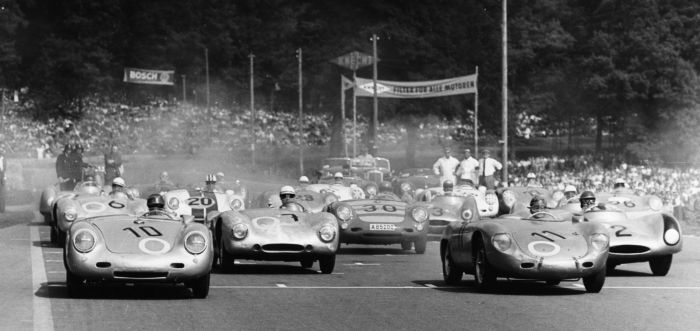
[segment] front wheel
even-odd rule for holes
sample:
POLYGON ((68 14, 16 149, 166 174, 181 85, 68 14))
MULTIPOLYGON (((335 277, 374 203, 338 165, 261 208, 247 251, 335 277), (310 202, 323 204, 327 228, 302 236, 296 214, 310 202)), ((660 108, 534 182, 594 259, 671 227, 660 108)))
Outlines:
POLYGON ((476 244, 477 244, 475 259, 475 279, 476 285, 478 290, 482 291, 486 291, 491 289, 495 284, 496 280, 496 276, 489 263, 487 258, 486 251, 485 247, 482 240, 478 239, 476 244))
POLYGON ((586 291, 590 293, 599 293, 604 285, 606 274, 606 267, 597 272, 587 277, 583 277, 583 281, 586 291))
POLYGON ((401 246, 402 250, 410 250, 412 247, 412 242, 401 242, 401 246))
POLYGON ((312 268, 314 263, 314 260, 310 258, 305 258, 299 261, 302 268, 307 269, 312 268))
POLYGON ((50 240, 51 244, 58 245, 58 237, 57 230, 55 227, 51 226, 50 231, 50 240))
POLYGON ((462 279, 463 275, 463 271, 456 266, 452 260, 451 250, 447 244, 443 244, 441 248, 442 266, 443 278, 445 282, 450 285, 454 285, 459 283, 462 279))
POLYGON ((335 264, 336 259, 336 255, 334 254, 332 255, 319 257, 319 263, 321 271, 324 274, 331 274, 333 271, 335 264))
POLYGON ((210 275, 208 272, 206 275, 196 279, 188 283, 187 286, 191 288, 194 298, 203 299, 207 297, 209 292, 210 284, 210 275))
POLYGON ((424 254, 426 250, 427 243, 427 239, 422 239, 414 242, 414 247, 416 254, 424 254))
POLYGON ((83 296, 85 292, 84 287, 85 287, 84 283, 84 279, 74 274, 70 270, 66 270, 66 285, 69 297, 74 298, 79 298, 83 296))
POLYGON ((671 254, 652 258, 649 262, 650 267, 653 275, 658 276, 666 276, 670 269, 672 262, 672 256, 671 254))
POLYGON ((235 260, 234 256, 227 251, 224 246, 223 239, 222 237, 219 243, 219 265, 223 273, 232 273, 234 270, 234 266, 235 260))

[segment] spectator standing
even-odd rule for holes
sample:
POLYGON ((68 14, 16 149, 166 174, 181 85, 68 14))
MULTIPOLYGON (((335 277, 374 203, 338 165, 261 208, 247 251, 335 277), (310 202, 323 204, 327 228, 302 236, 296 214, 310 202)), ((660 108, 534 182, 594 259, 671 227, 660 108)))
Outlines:
POLYGON ((5 175, 7 167, 6 162, 4 149, 0 149, 0 213, 4 213, 6 204, 6 175, 5 175))
POLYGON ((75 143, 71 145, 70 151, 67 157, 68 171, 68 177, 70 180, 70 190, 72 190, 77 183, 82 180, 82 174, 83 168, 88 166, 90 166, 83 161, 83 149, 81 144, 75 143))
POLYGON ((56 165, 56 171, 61 191, 65 191, 72 190, 75 184, 71 182, 69 171, 69 155, 71 151, 70 144, 66 144, 62 153, 57 156, 56 165))
POLYGON ((433 166, 433 170, 436 176, 440 176, 441 186, 446 180, 450 180, 453 184, 456 180, 455 173, 456 169, 459 164, 459 161, 451 155, 451 147, 444 147, 443 152, 444 152, 444 156, 440 158, 435 162, 433 166))
POLYGON ((109 152, 104 155, 105 167, 105 174, 104 183, 111 183, 114 178, 118 177, 122 177, 123 168, 121 155, 118 150, 118 146, 112 145, 109 152))
POLYGON ((495 180, 494 175, 496 171, 500 171, 502 168, 502 164, 498 161, 490 157, 490 152, 487 148, 484 152, 484 157, 479 161, 480 173, 480 178, 479 185, 485 186, 488 189, 495 189, 495 180))
POLYGON ((464 149, 465 157, 460 163, 457 169, 456 174, 458 177, 458 185, 465 184, 476 185, 478 180, 477 175, 479 167, 479 161, 472 157, 470 149, 464 149))

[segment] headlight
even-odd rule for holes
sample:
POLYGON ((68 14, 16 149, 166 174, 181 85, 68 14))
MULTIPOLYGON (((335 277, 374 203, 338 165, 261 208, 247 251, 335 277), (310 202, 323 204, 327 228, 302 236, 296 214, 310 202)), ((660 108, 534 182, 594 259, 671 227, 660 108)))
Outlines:
POLYGON ((410 183, 405 183, 407 182, 403 183, 402 182, 401 187, 400 185, 402 191, 407 192, 411 190, 411 186, 410 183))
POLYGON ((243 206, 243 202, 239 199, 233 199, 230 204, 231 209, 234 210, 241 210, 243 206))
POLYGON ((485 202, 489 205, 497 205, 498 203, 498 199, 496 195, 492 193, 489 193, 485 195, 485 202))
POLYGON ((503 201, 505 205, 509 208, 512 208, 516 200, 515 198, 515 194, 510 190, 505 190, 502 194, 503 201))
POLYGON ((327 194, 324 198, 324 204, 327 205, 332 203, 338 201, 338 198, 333 194, 327 194))
POLYGON ((493 246, 499 250, 504 252, 506 251, 511 247, 512 243, 510 236, 504 233, 499 233, 501 234, 497 234, 492 237, 492 242, 493 246))
POLYGON ((240 240, 244 239, 247 235, 248 233, 248 229, 247 225, 240 223, 233 225, 231 232, 232 230, 232 234, 233 238, 240 240))
POLYGON ((422 208, 414 208, 412 211, 412 215, 413 219, 417 222, 425 222, 428 218, 428 214, 426 210, 422 208))
POLYGON ((64 218, 68 221, 74 221, 77 217, 77 210, 73 207, 68 207, 64 212, 64 218))
POLYGON ((609 239, 607 235, 605 234, 600 233, 596 233, 591 236, 590 240, 593 247, 598 250, 602 250, 606 248, 607 247, 609 243, 609 239))
POLYGON ((344 222, 345 222, 349 221, 352 215, 351 209, 345 206, 339 206, 336 210, 336 214, 339 219, 344 222))
POLYGON ((473 213, 471 209, 466 209, 462 211, 461 216, 464 221, 469 221, 472 219, 473 215, 473 213))
POLYGON ((680 233, 675 229, 668 229, 664 234, 664 241, 669 245, 674 245, 678 243, 680 239, 680 233))
POLYGON ((377 187, 373 185, 368 185, 366 188, 368 195, 373 196, 377 194, 377 187))
POLYGON ((176 210, 179 208, 180 200, 174 197, 170 199, 169 199, 168 203, 168 207, 172 210, 176 210))
POLYGON ((95 246, 95 235, 93 231, 86 229, 81 229, 76 232, 73 236, 73 245, 77 251, 82 253, 86 253, 92 250, 95 246))
POLYGON ((661 210, 663 206, 663 202, 658 197, 654 196, 653 196, 649 198, 649 206, 652 210, 657 211, 661 210))
POLYGON ((200 232, 191 232, 186 236, 185 241, 185 246, 186 250, 192 254, 201 254, 206 249, 207 245, 206 239, 204 235, 200 232))
POLYGON ((564 193, 561 191, 557 191, 552 194, 553 201, 557 201, 561 200, 564 196, 564 193))
POLYGON ((319 229, 318 234, 320 239, 324 242, 332 242, 336 235, 336 230, 334 226, 327 224, 326 224, 319 229))

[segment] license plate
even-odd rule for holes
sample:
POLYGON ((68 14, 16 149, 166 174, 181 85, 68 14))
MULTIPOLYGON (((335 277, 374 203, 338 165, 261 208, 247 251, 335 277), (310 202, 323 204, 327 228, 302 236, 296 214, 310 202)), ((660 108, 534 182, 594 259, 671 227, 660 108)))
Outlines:
POLYGON ((396 226, 392 224, 370 224, 370 230, 385 231, 394 231, 396 228, 396 226))

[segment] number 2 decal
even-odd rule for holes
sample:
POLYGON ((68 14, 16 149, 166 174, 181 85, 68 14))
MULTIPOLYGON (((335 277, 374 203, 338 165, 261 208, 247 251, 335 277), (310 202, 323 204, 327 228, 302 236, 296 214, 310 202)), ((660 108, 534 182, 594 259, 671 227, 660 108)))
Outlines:
MULTIPOLYGON (((140 226, 139 229, 144 233, 149 236, 153 237, 162 236, 162 233, 158 231, 158 230, 151 226, 140 226)), ((130 232, 138 238, 141 237, 141 236, 138 231, 130 227, 128 227, 123 229, 123 231, 128 231, 130 232)))
POLYGON ((618 237, 630 237, 633 235, 630 233, 624 233, 622 232, 628 229, 624 226, 620 225, 613 225, 612 227, 611 225, 611 229, 620 229, 616 231, 615 234, 618 237))

